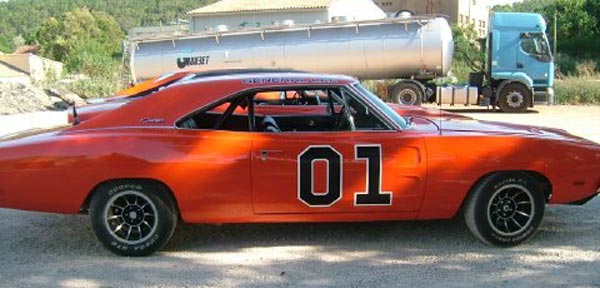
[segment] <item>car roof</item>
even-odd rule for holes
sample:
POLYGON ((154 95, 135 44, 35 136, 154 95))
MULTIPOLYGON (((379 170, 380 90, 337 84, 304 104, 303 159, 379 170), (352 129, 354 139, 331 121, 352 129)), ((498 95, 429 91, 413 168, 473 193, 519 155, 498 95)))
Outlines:
POLYGON ((104 113, 75 126, 71 130, 79 130, 114 127, 123 127, 156 126, 143 123, 142 119, 154 119, 159 122, 155 125, 171 126, 176 120, 205 106, 219 101, 231 95, 244 91, 250 90, 275 89, 291 87, 305 87, 344 86, 358 81, 350 76, 319 74, 304 72, 287 72, 267 70, 263 69, 259 70, 249 70, 221 71, 201 74, 205 76, 175 83, 164 89, 156 92, 150 97, 144 97, 114 110, 104 113))

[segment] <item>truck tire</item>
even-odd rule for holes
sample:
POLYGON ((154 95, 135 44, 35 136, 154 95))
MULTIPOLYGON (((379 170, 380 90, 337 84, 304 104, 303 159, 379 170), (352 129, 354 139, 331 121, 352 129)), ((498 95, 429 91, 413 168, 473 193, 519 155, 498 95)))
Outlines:
POLYGON ((520 113, 525 112, 530 105, 531 98, 531 91, 526 87, 522 84, 514 82, 505 85, 499 92, 498 101, 498 105, 503 112, 516 113, 520 113))
POLYGON ((419 86, 413 83, 401 82, 393 86, 390 97, 394 103, 405 105, 421 105, 424 92, 419 86))
POLYGON ((464 218, 467 226, 472 233, 484 243, 501 247, 510 247, 518 245, 533 236, 542 222, 545 206, 545 196, 538 182, 527 174, 521 172, 511 171, 492 174, 484 178, 474 187, 465 203, 464 210, 464 218))

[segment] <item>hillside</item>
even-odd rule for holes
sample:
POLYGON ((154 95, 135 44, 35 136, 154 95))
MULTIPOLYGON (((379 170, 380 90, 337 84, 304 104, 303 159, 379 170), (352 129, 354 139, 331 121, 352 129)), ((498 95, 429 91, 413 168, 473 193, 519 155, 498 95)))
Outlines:
POLYGON ((105 12, 115 18, 121 28, 125 33, 130 27, 166 24, 173 22, 178 18, 186 19, 186 12, 210 3, 216 0, 11 0, 7 2, 0 2, 0 51, 9 52, 14 49, 16 43, 22 42, 35 43, 35 34, 39 27, 50 17, 58 18, 66 12, 81 7, 86 7, 93 11, 105 12), (22 38, 16 37, 20 34, 22 38))

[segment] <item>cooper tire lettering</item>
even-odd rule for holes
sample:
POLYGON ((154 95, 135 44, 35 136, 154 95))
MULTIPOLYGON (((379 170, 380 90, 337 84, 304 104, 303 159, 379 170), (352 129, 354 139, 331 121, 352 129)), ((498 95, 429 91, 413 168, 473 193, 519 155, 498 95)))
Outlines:
POLYGON ((342 155, 331 146, 310 146, 298 155, 298 199, 311 207, 329 207, 342 198, 342 163, 343 159, 342 155), (313 189, 314 185, 313 173, 314 165, 316 161, 327 161, 327 189, 325 193, 319 193, 317 195, 313 189))

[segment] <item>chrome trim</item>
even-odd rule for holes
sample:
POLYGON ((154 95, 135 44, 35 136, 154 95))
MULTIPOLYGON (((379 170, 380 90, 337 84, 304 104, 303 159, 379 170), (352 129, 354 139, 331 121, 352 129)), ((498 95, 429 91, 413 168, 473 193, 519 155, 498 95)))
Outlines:
POLYGON ((71 130, 67 130, 63 131, 63 135, 80 134, 88 132, 92 132, 108 130, 113 130, 134 129, 161 129, 174 130, 175 127, 169 126, 111 126, 113 127, 91 128, 85 129, 71 130))

